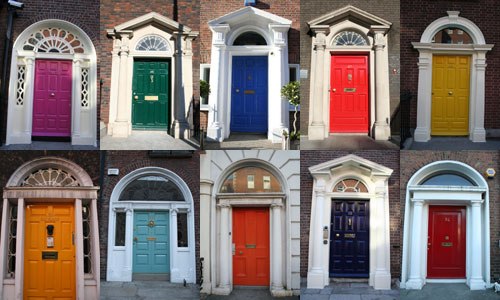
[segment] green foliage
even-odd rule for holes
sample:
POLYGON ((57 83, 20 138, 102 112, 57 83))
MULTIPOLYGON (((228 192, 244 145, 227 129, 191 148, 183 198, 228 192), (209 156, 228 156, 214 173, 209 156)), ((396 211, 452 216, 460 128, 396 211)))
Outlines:
POLYGON ((210 93, 211 93, 210 86, 208 82, 204 80, 200 80, 200 96, 203 98, 207 99, 210 93))
POLYGON ((282 87, 281 91, 281 95, 288 100, 290 104, 296 106, 300 104, 300 83, 296 81, 291 81, 293 82, 290 82, 286 85, 282 87))

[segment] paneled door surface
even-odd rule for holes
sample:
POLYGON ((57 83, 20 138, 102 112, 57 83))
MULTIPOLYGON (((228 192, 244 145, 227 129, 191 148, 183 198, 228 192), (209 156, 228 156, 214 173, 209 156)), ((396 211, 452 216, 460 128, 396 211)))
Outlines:
POLYGON ((170 112, 169 89, 170 84, 169 79, 169 61, 141 61, 134 61, 132 108, 132 125, 134 129, 168 129, 170 112))
POLYGON ((369 201, 361 201, 333 200, 332 205, 330 241, 330 264, 329 269, 330 277, 369 277, 369 201))
POLYGON ((23 295, 23 299, 41 299, 45 300, 68 299, 76 299, 75 247, 74 242, 75 238, 74 211, 74 204, 28 204, 26 208, 25 235, 25 245, 23 295))
POLYGON ((448 56, 434 55, 433 58, 431 124, 431 135, 452 135, 457 136, 469 134, 468 128, 469 124, 469 114, 470 56, 448 56))
POLYGON ((134 212, 133 247, 133 273, 152 274, 166 274, 170 273, 170 258, 169 227, 169 212, 134 212))
POLYGON ((459 206, 429 206, 428 250, 427 261, 427 278, 440 279, 461 279, 465 278, 466 249, 466 208, 459 206))
POLYGON ((232 61, 231 113, 230 129, 234 132, 244 132, 265 133, 268 129, 268 60, 267 56, 233 56, 232 61))
POLYGON ((72 73, 72 61, 58 60, 36 60, 35 65, 35 82, 33 102, 32 136, 70 137, 71 135, 72 73))
POLYGON ((346 56, 348 55, 331 55, 331 62, 330 102, 330 132, 335 133, 368 133, 369 129, 369 81, 368 56, 364 55, 346 56))
POLYGON ((233 222, 233 242, 234 246, 233 261, 233 281, 234 285, 242 285, 265 286, 269 285, 270 277, 270 265, 269 216, 269 208, 233 208, 232 218, 233 222))

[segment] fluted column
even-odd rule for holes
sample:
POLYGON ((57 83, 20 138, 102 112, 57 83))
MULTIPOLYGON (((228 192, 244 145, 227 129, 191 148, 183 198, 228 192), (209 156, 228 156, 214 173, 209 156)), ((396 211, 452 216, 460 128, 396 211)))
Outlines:
POLYGON ((476 59, 473 59, 473 66, 475 70, 475 75, 471 80, 475 80, 477 85, 475 91, 475 103, 471 107, 473 115, 473 120, 469 139, 474 142, 486 142, 486 134, 484 126, 485 102, 485 72, 487 64, 486 63, 486 54, 487 50, 483 50, 478 52, 476 59))
POLYGON ((186 68, 183 66, 184 46, 185 45, 184 38, 184 32, 176 32, 175 47, 174 59, 175 61, 175 73, 174 77, 175 87, 174 110, 174 120, 172 126, 175 138, 189 138, 189 128, 188 124, 186 120, 185 97, 185 88, 183 80, 183 70, 186 68))
POLYGON ((419 88, 418 95, 412 95, 417 97, 417 126, 414 133, 415 142, 426 142, 430 140, 431 114, 431 105, 432 97, 431 99, 432 77, 432 53, 426 50, 419 50, 420 54, 418 64, 419 73, 418 80, 418 84, 419 88))
POLYGON ((471 235, 472 241, 471 258, 472 260, 471 265, 470 288, 472 290, 481 290, 485 289, 485 282, 483 278, 482 272, 483 262, 482 257, 483 245, 482 239, 483 235, 483 231, 481 227, 481 207, 484 200, 477 200, 472 202, 471 207, 471 220, 472 226, 471 235))
POLYGON ((116 120, 117 111, 118 105, 119 77, 120 69, 120 56, 119 56, 121 45, 121 40, 117 38, 113 31, 109 31, 108 35, 113 38, 113 50, 111 51, 112 57, 112 64, 110 86, 109 123, 108 122, 107 134, 112 136, 113 132, 113 124, 116 120))
POLYGON ((113 129, 113 137, 127 137, 129 133, 129 123, 130 117, 128 114, 128 101, 133 101, 127 97, 127 91, 126 84, 128 76, 128 66, 129 44, 129 38, 131 37, 131 33, 125 32, 120 32, 121 37, 120 60, 120 67, 119 78, 118 87, 119 85, 118 93, 117 110, 117 114, 116 123, 113 129))
POLYGON ((325 180, 321 179, 317 179, 315 183, 315 190, 314 188, 315 195, 314 202, 315 206, 313 218, 314 226, 312 232, 313 237, 312 242, 312 258, 311 260, 312 264, 307 276, 307 288, 324 288, 324 272, 322 263, 323 259, 322 255, 323 249, 323 216, 324 208, 325 184, 325 180))
POLYGON ((406 289, 421 289, 423 286, 422 271, 421 267, 422 265, 422 254, 421 249, 422 227, 421 222, 422 218, 423 208, 424 201, 419 199, 412 199, 413 206, 412 223, 412 230, 411 243, 412 247, 410 255, 410 270, 409 279, 406 285, 406 289))
POLYGON ((226 203, 219 204, 220 210, 220 252, 219 262, 220 264, 220 280, 219 287, 221 290, 230 291, 229 270, 229 263, 232 257, 233 256, 229 253, 230 245, 230 238, 229 233, 230 229, 229 218, 229 214, 230 204, 226 203))
POLYGON ((371 30, 374 34, 375 66, 375 97, 376 95, 375 104, 375 128, 374 135, 376 140, 388 140, 390 137, 390 106, 389 85, 388 62, 388 56, 386 46, 386 39, 385 35, 388 28, 384 26, 372 26, 371 30))

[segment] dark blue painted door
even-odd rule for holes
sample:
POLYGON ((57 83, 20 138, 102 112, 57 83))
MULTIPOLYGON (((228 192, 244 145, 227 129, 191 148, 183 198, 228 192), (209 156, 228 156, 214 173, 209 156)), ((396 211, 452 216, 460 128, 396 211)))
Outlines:
POLYGON ((267 132, 268 126, 268 60, 267 56, 234 56, 232 63, 231 120, 230 130, 233 132, 248 132, 263 133, 267 132))
POLYGON ((369 277, 369 201, 351 201, 343 200, 332 202, 331 228, 330 237, 330 261, 329 272, 331 277, 369 277))

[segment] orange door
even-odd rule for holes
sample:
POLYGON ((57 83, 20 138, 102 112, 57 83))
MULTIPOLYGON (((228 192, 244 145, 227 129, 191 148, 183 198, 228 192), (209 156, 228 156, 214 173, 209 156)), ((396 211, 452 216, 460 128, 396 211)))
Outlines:
POLYGON ((28 300, 32 299, 41 300, 67 300, 76 298, 75 283, 75 268, 74 223, 74 208, 72 204, 32 204, 26 206, 25 241, 24 276, 24 295, 23 299, 28 300))
POLYGON ((265 286, 269 285, 270 279, 270 262, 269 255, 270 251, 269 242, 269 208, 233 208, 233 242, 235 246, 235 253, 233 256, 233 281, 234 285, 242 285, 265 286))

